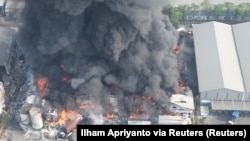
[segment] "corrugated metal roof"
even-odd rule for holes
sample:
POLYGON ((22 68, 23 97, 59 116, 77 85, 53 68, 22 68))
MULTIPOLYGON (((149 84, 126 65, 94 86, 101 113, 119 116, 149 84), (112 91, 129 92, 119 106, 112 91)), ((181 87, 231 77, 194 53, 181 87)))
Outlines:
POLYGON ((212 110, 235 110, 246 111, 250 111, 250 102, 248 101, 226 101, 220 100, 222 101, 212 101, 211 106, 212 110))
POLYGON ((10 55, 12 49, 11 48, 12 46, 11 45, 14 33, 16 32, 12 29, 1 27, 0 28, 0 66, 4 66, 5 62, 9 59, 8 58, 10 55))
POLYGON ((250 66, 249 62, 250 58, 249 51, 250 53, 250 41, 249 37, 250 31, 250 22, 246 22, 246 23, 237 24, 232 26, 233 28, 234 35, 235 39, 236 47, 237 45, 237 50, 241 66, 241 69, 245 86, 247 92, 250 92, 250 66))
POLYGON ((184 108, 187 108, 193 110, 194 108, 194 101, 192 96, 189 96, 181 94, 173 94, 170 98, 170 102, 184 108))
POLYGON ((245 91, 243 80, 239 63, 236 49, 234 41, 234 37, 231 25, 229 25, 217 22, 209 22, 201 24, 193 25, 193 29, 195 48, 196 62, 197 68, 197 72, 199 84, 199 88, 200 92, 202 92, 224 88, 225 88, 241 92, 245 91))

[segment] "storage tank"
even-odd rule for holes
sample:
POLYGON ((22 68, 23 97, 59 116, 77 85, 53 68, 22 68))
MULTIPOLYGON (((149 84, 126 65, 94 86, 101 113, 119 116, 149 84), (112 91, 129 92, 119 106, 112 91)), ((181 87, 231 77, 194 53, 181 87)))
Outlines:
POLYGON ((38 107, 33 107, 35 106, 31 107, 29 111, 31 123, 33 129, 38 130, 42 128, 43 126, 43 121, 41 111, 38 107))
POLYGON ((29 107, 22 107, 20 110, 20 115, 21 123, 24 125, 29 125, 30 123, 30 122, 29 107))

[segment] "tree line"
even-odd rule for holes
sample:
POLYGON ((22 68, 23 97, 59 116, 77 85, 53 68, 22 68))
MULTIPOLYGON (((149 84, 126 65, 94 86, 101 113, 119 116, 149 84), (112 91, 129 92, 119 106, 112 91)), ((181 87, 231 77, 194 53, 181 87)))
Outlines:
POLYGON ((173 24, 176 28, 178 27, 180 23, 178 22, 181 20, 185 20, 186 17, 191 14, 195 15, 196 14, 199 12, 203 12, 206 13, 207 16, 212 16, 216 18, 223 16, 229 19, 234 20, 243 19, 250 20, 250 3, 245 3, 235 4, 230 2, 226 2, 221 4, 213 4, 208 0, 204 0, 200 5, 193 3, 189 5, 188 4, 182 5, 175 7, 171 5, 167 5, 163 10, 163 13, 169 16, 170 19, 173 24))

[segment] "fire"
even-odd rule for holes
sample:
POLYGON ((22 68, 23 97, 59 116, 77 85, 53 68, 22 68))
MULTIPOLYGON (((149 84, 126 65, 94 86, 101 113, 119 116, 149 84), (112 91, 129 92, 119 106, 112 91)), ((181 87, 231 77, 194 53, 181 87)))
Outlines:
POLYGON ((180 91, 177 89, 175 89, 175 94, 180 94, 180 91))
POLYGON ((187 86, 186 86, 184 81, 180 79, 178 79, 178 82, 179 88, 174 90, 175 92, 175 94, 180 94, 180 92, 185 91, 187 90, 187 86))
POLYGON ((152 101, 152 97, 150 96, 144 96, 146 95, 142 96, 142 99, 146 99, 147 100, 152 101))
POLYGON ((37 85, 39 89, 39 95, 41 98, 45 97, 46 94, 47 84, 48 86, 47 82, 48 84, 47 79, 46 77, 38 77, 37 81, 37 85))
POLYGON ((119 116, 115 113, 108 113, 104 116, 104 120, 107 120, 117 118, 119 116))
POLYGON ((145 110, 144 106, 140 105, 142 106, 140 106, 136 109, 136 113, 140 113, 139 114, 144 112, 145 110))
POLYGON ((141 115, 137 114, 131 114, 130 116, 129 114, 129 119, 149 119, 151 117, 149 115, 145 114, 141 115))
POLYGON ((152 97, 151 96, 147 96, 145 95, 141 97, 141 98, 150 102, 151 102, 152 105, 156 105, 156 103, 154 102, 152 97))
POLYGON ((179 45, 175 45, 172 47, 172 51, 173 50, 175 54, 180 54, 181 53, 181 49, 179 45))
POLYGON ((81 106, 80 104, 78 108, 81 110, 92 109, 94 109, 98 106, 94 104, 81 104, 81 106))
POLYGON ((64 124, 66 122, 67 118, 67 112, 64 110, 62 110, 59 114, 58 121, 57 119, 57 124, 64 124))
POLYGON ((72 111, 68 111, 70 112, 67 112, 67 117, 72 120, 73 120, 76 114, 76 113, 72 111))
POLYGON ((62 81, 66 83, 70 83, 70 81, 71 81, 69 77, 64 76, 63 78, 62 76, 62 81))
POLYGON ((65 124, 68 119, 72 120, 72 118, 73 120, 76 114, 74 111, 67 111, 64 109, 59 113, 58 117, 58 121, 57 119, 56 124, 65 124))
POLYGON ((187 86, 185 84, 183 80, 179 79, 178 82, 179 82, 179 86, 182 90, 186 90, 187 86))

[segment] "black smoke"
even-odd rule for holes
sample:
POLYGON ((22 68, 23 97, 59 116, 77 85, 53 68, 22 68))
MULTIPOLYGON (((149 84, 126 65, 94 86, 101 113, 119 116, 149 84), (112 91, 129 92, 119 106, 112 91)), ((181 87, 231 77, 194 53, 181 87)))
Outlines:
MULTIPOLYGON (((169 101, 169 97, 168 93, 172 93, 178 86, 179 73, 176 69, 177 63, 177 59, 171 48, 177 43, 177 35, 176 31, 169 20, 168 16, 162 14, 162 10, 165 4, 162 0, 26 0, 26 6, 22 13, 23 17, 23 24, 18 33, 18 43, 26 53, 27 60, 36 75, 47 77, 49 81, 46 98, 62 106, 63 107, 68 95, 91 95, 101 104, 104 97, 110 94, 118 96, 125 109, 130 112, 133 112, 133 106, 136 100, 128 95, 134 94, 141 95, 148 95, 153 97, 153 101, 157 104, 164 104, 169 101)), ((152 106, 144 106, 152 113, 152 106)))

